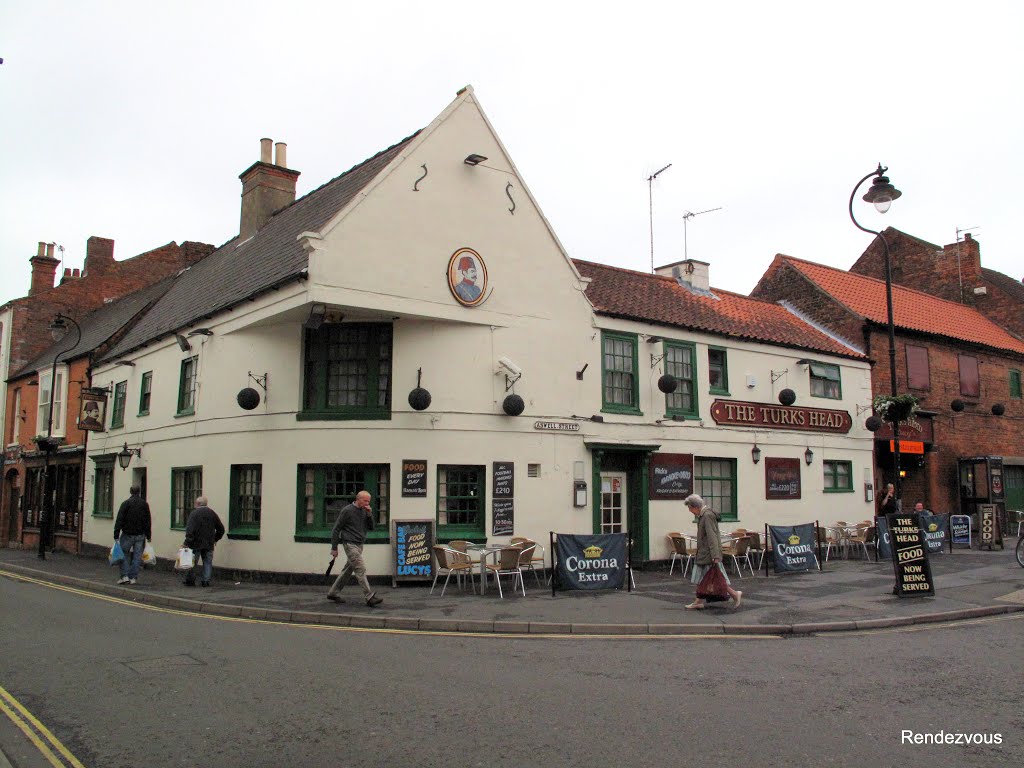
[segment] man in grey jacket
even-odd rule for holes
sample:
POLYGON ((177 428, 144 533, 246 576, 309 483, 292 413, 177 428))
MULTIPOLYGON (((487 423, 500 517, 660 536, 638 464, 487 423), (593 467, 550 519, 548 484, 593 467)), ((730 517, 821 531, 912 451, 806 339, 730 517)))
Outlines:
POLYGON ((366 574, 362 553, 367 531, 374 528, 370 494, 364 490, 357 492, 354 502, 343 508, 332 530, 331 551, 332 558, 337 558, 339 540, 343 546, 347 560, 346 565, 328 592, 327 599, 337 602, 342 602, 338 594, 353 574, 363 589, 367 605, 373 607, 383 603, 382 598, 377 597, 370 587, 366 574))

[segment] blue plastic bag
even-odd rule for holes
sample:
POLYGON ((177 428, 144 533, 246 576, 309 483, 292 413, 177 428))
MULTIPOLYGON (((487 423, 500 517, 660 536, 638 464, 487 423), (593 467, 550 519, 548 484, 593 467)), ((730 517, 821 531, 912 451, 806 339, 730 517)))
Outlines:
POLYGON ((121 547, 119 541, 115 540, 110 552, 108 559, 110 565, 112 566, 117 564, 124 560, 124 555, 121 547))

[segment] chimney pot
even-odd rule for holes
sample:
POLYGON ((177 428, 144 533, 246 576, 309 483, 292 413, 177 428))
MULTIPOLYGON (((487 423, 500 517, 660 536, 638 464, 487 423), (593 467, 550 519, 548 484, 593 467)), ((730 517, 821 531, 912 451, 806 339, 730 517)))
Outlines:
POLYGON ((44 241, 38 241, 37 252, 37 256, 41 257, 45 257, 45 251, 46 245, 44 241))
POLYGON ((49 258, 54 258, 55 243, 47 243, 46 246, 46 256, 49 258))
POLYGON ((972 234, 970 233, 965 233, 964 237, 965 237, 966 240, 970 240, 973 239, 972 234))
POLYGON ((272 164, 271 146, 272 148, 272 139, 268 138, 263 138, 260 140, 261 146, 260 161, 268 164, 272 164))
POLYGON ((66 277, 70 277, 72 273, 70 268, 64 268, 64 276, 66 277))
POLYGON ((286 156, 287 144, 283 142, 277 142, 275 145, 275 159, 274 164, 279 167, 287 168, 286 156))
POLYGON ((80 269, 75 267, 72 271, 72 276, 76 278, 80 277, 81 276, 80 269))

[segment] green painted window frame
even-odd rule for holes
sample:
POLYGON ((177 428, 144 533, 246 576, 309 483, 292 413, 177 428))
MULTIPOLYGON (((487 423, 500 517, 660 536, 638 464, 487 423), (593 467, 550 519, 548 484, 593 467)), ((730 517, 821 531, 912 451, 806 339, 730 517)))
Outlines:
POLYGON ((229 538, 258 540, 260 536, 262 497, 262 464, 239 464, 230 466, 229 538))
POLYGON ((823 463, 824 493, 849 493, 854 491, 852 461, 832 460, 825 459, 823 463))
POLYGON ((198 362, 198 356, 192 356, 181 361, 179 380, 179 389, 176 416, 195 415, 195 403, 198 362))
POLYGON ((708 362, 709 392, 713 394, 730 396, 729 388, 728 365, 728 357, 726 348, 718 346, 708 346, 708 362), (712 362, 713 353, 721 355, 721 362, 712 362), (720 384, 715 385, 713 373, 718 371, 720 384))
POLYGON ((393 326, 388 323, 326 323, 317 329, 306 329, 304 344, 304 367, 305 381, 302 409, 297 415, 297 420, 391 420, 393 340, 393 326), (356 402, 338 403, 341 398, 356 402))
POLYGON ((810 396, 828 399, 842 399, 841 369, 838 365, 826 363, 811 362, 808 367, 808 372, 810 388, 810 396))
POLYGON ((435 515, 437 536, 446 540, 459 539, 477 540, 486 539, 487 512, 486 491, 486 465, 437 465, 436 500, 435 515), (472 514, 475 518, 474 522, 448 522, 451 513, 472 514))
POLYGON ((1022 393, 1022 374, 1021 370, 1013 369, 1009 369, 1009 397, 1012 399, 1022 399, 1024 396, 1022 393))
POLYGON ((111 411, 111 419, 110 428, 114 429, 123 427, 126 407, 127 385, 127 380, 118 382, 114 386, 113 403, 111 411))
POLYGON ((690 342, 672 341, 665 341, 663 347, 665 372, 675 377, 677 381, 677 391, 665 395, 665 417, 681 416, 693 419, 699 418, 699 404, 697 382, 696 345, 690 342), (686 407, 683 398, 689 396, 690 406, 686 407))
POLYGON ((623 414, 642 415, 639 404, 638 334, 608 331, 602 331, 601 346, 602 376, 602 411, 623 414), (615 402, 616 393, 622 393, 620 397, 624 399, 628 396, 630 402, 615 402), (629 350, 614 348, 618 345, 629 345, 629 350))
POLYGON ((371 508, 375 517, 373 530, 367 532, 367 544, 390 542, 390 464, 324 464, 301 464, 297 466, 295 542, 329 543, 334 524, 343 507, 353 502, 358 491, 367 490, 371 495, 371 508))
POLYGON ((170 497, 170 529, 175 530, 185 530, 189 513, 195 506, 195 499, 202 494, 203 466, 188 466, 186 467, 172 467, 171 472, 170 497))
POLYGON ((152 371, 147 371, 142 374, 140 385, 140 394, 138 415, 141 416, 149 415, 151 402, 152 386, 152 371))
POLYGON ((737 473, 737 459, 718 457, 694 457, 694 492, 702 497, 707 505, 719 513, 722 522, 738 522, 737 473), (722 468, 727 468, 727 472, 722 472, 722 468))
POLYGON ((93 505, 92 516, 102 518, 113 518, 114 495, 113 491, 114 469, 115 463, 112 457, 94 460, 94 472, 93 505))

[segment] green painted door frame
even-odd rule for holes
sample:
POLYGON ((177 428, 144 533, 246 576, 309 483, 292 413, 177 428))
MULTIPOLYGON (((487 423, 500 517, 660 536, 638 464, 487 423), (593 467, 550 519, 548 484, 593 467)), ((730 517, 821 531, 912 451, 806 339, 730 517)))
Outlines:
POLYGON ((632 559, 638 564, 650 560, 649 512, 649 469, 650 455, 661 447, 653 444, 633 445, 597 443, 585 443, 592 454, 592 533, 601 533, 601 472, 606 471, 626 472, 627 478, 627 527, 633 539, 632 559))

